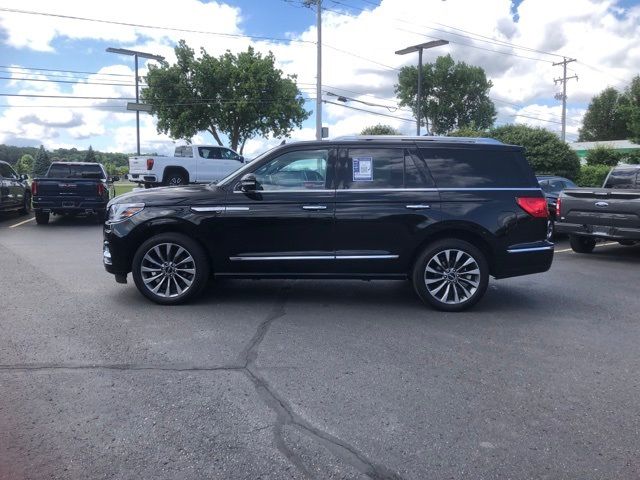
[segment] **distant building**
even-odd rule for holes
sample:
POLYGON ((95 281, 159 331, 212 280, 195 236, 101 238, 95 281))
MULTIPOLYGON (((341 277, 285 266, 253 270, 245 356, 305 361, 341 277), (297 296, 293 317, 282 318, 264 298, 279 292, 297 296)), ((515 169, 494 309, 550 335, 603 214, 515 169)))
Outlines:
POLYGON ((627 153, 636 151, 640 151, 640 144, 635 144, 628 140, 614 140, 610 141, 580 142, 569 143, 570 148, 576 152, 580 159, 584 159, 586 156, 588 151, 599 146, 611 148, 621 153, 627 153))

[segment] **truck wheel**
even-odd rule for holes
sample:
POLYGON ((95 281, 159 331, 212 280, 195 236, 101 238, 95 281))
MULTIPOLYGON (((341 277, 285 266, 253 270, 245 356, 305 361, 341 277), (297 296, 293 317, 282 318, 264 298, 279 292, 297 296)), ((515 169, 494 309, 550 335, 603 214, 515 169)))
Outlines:
POLYGON ((140 292, 149 299, 156 303, 166 305, 172 305, 186 302, 200 293, 205 286, 209 276, 209 260, 205 251, 197 242, 182 234, 176 233, 164 233, 153 236, 139 247, 133 259, 132 272, 135 284, 140 292))
POLYGON ((181 186, 186 184, 187 180, 183 174, 178 172, 173 173, 169 173, 165 178, 164 185, 169 186, 181 186))
POLYGON ((484 254, 477 248, 468 242, 452 238, 437 241, 429 245, 418 257, 415 263, 412 275, 412 281, 417 294, 426 303, 439 310, 453 312, 463 311, 477 303, 485 293, 488 284, 489 266, 484 254))
POLYGON ((25 215, 30 213, 31 209, 31 194, 27 191, 24 195, 23 206, 19 211, 20 214, 25 215))
POLYGON ((44 225, 49 223, 50 214, 47 212, 36 211, 35 214, 35 219, 37 224, 44 225))
POLYGON ((592 238, 583 236, 574 235, 570 235, 569 239, 572 250, 577 253, 591 253, 594 249, 596 244, 596 240, 592 238))

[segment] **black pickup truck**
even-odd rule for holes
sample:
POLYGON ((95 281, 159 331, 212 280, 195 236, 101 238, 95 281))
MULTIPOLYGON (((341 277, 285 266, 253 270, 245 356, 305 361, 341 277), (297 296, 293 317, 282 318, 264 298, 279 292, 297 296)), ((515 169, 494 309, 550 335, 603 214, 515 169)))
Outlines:
POLYGON ((37 224, 48 224, 50 214, 62 215, 77 214, 95 214, 101 223, 105 218, 107 205, 110 195, 110 186, 113 181, 117 181, 118 177, 109 178, 103 166, 97 163, 71 162, 53 162, 49 168, 45 176, 34 179, 31 186, 35 216, 37 224))
POLYGON ((556 233, 569 235, 571 248, 578 253, 592 253, 598 240, 612 240, 624 245, 631 245, 640 242, 640 165, 625 165, 616 167, 609 173, 602 188, 565 189, 560 195, 556 207, 557 220, 555 225, 556 233))

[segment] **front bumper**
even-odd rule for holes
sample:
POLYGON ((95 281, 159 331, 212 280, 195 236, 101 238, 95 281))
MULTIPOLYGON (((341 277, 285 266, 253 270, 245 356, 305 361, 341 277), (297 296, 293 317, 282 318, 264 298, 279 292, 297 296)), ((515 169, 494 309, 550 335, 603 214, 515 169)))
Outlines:
POLYGON ((640 228, 629 228, 609 226, 582 224, 578 224, 562 222, 556 222, 555 227, 556 233, 563 234, 584 236, 609 240, 633 240, 640 241, 640 228))

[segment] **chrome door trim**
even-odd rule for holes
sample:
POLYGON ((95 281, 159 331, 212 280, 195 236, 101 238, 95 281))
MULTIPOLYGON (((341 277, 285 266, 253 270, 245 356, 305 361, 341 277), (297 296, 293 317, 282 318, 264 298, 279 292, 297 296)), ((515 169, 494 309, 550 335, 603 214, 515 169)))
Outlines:
POLYGON ((310 256, 302 255, 300 256, 237 256, 229 257, 229 261, 261 261, 284 260, 342 260, 365 259, 395 259, 399 258, 399 255, 326 255, 310 256))
POLYGON ((249 207, 233 206, 211 206, 193 207, 192 205, 191 210, 197 212, 205 212, 222 213, 226 211, 249 211, 250 209, 249 207))
POLYGON ((425 209, 429 209, 431 208, 430 205, 424 204, 412 204, 410 205, 406 205, 405 208, 415 210, 425 209))
POLYGON ((337 260, 370 259, 382 259, 380 260, 389 259, 395 259, 399 258, 399 255, 394 255, 388 254, 390 255, 335 255, 337 260))
POLYGON ((261 194, 268 193, 310 193, 335 192, 335 189, 284 189, 280 190, 257 190, 249 192, 245 192, 240 190, 234 190, 233 193, 236 194, 257 193, 261 194))
POLYGON ((303 205, 301 209, 315 211, 322 210, 326 210, 327 208, 327 206, 323 205, 303 205))

